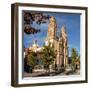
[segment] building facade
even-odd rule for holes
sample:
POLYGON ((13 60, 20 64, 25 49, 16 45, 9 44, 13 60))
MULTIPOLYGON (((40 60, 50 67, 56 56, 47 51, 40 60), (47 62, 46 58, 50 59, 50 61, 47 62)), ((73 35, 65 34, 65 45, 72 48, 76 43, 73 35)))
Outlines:
POLYGON ((62 26, 61 31, 59 36, 57 36, 57 24, 55 18, 52 16, 50 19, 48 28, 47 35, 45 43, 47 46, 49 42, 53 45, 51 46, 54 46, 54 49, 56 53, 56 58, 55 62, 57 66, 66 66, 68 63, 68 43, 67 34, 65 30, 65 28, 66 27, 62 26))
MULTIPOLYGON (((45 45, 49 45, 50 42, 52 48, 52 46, 53 46, 56 53, 56 58, 54 64, 55 64, 59 67, 63 67, 67 65, 68 63, 68 43, 67 34, 65 30, 65 28, 66 27, 62 26, 61 31, 59 36, 57 36, 57 24, 55 18, 52 16, 49 21, 49 26, 48 27, 47 34, 45 42, 45 45)), ((35 52, 42 52, 43 48, 43 45, 42 47, 38 47, 40 46, 38 45, 36 39, 31 47, 29 47, 29 50, 31 50, 35 52)))

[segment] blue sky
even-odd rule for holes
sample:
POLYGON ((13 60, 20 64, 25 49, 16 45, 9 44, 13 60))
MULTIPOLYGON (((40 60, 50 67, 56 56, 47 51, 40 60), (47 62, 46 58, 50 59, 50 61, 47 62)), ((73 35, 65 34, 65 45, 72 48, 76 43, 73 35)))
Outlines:
MULTIPOLYGON (((61 27, 64 25, 66 27, 66 31, 68 35, 68 40, 69 54, 71 52, 71 48, 76 48, 79 54, 80 52, 80 14, 76 14, 66 13, 50 13, 46 12, 46 14, 44 11, 44 14, 51 15, 49 16, 54 16, 56 20, 57 24, 57 28, 58 32, 57 34, 58 36, 61 30, 61 27)), ((36 28, 41 30, 41 32, 33 35, 29 34, 31 35, 28 35, 24 33, 24 45, 27 49, 29 47, 33 44, 33 40, 37 40, 39 46, 42 46, 44 42, 47 35, 48 25, 49 22, 43 24, 37 25, 36 22, 33 22, 32 26, 36 28)))

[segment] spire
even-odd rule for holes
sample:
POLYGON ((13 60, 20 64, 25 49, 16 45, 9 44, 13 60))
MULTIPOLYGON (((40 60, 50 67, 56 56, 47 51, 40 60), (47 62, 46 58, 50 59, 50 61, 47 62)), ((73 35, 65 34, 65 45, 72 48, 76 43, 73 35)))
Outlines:
POLYGON ((37 40, 34 40, 34 44, 38 45, 37 44, 37 40))
POLYGON ((54 16, 51 16, 49 22, 48 30, 47 35, 49 39, 53 39, 56 38, 57 26, 56 21, 54 16))
POLYGON ((50 22, 56 22, 56 21, 53 15, 52 17, 51 15, 50 22))
POLYGON ((35 40, 34 39, 33 44, 34 47, 38 47, 37 40, 35 40))
POLYGON ((63 32, 66 33, 65 29, 67 28, 64 26, 62 26, 61 31, 62 34, 63 32))
POLYGON ((61 38, 65 41, 67 41, 67 34, 65 30, 66 30, 65 26, 62 26, 60 36, 61 34, 61 38))

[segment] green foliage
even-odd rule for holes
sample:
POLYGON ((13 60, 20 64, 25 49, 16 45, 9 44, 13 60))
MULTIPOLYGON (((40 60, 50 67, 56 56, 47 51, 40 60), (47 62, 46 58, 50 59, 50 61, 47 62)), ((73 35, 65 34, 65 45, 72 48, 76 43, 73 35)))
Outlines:
POLYGON ((72 52, 71 56, 72 60, 72 65, 74 72, 76 68, 76 66, 77 63, 80 64, 80 55, 77 53, 76 48, 72 48, 72 52))
POLYGON ((77 59, 78 54, 77 53, 76 48, 72 48, 72 52, 71 56, 72 60, 72 63, 74 66, 77 59))
POLYGON ((44 46, 44 48, 42 58, 44 66, 46 69, 49 69, 49 65, 51 65, 54 61, 56 57, 56 56, 53 46, 51 48, 51 44, 47 45, 49 46, 44 46))
POLYGON ((33 69, 36 64, 36 61, 37 57, 36 59, 37 54, 34 52, 30 52, 27 57, 27 65, 31 66, 33 69))

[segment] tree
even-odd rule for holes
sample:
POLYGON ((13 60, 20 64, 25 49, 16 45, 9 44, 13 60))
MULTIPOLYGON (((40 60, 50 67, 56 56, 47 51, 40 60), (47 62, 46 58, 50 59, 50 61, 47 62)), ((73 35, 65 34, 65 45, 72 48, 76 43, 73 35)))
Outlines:
POLYGON ((80 69, 80 56, 79 54, 76 60, 76 68, 75 66, 76 69, 80 69))
POLYGON ((78 54, 76 50, 76 48, 72 48, 72 55, 71 53, 72 62, 73 70, 75 70, 75 65, 77 60, 78 54))
POLYGON ((37 54, 34 52, 30 52, 27 57, 27 64, 29 67, 30 72, 32 72, 33 69, 36 64, 37 57, 36 59, 37 54))
POLYGON ((52 63, 53 65, 54 59, 55 61, 56 56, 53 46, 51 46, 50 42, 48 46, 44 46, 42 58, 45 69, 49 70, 49 67, 52 63))

